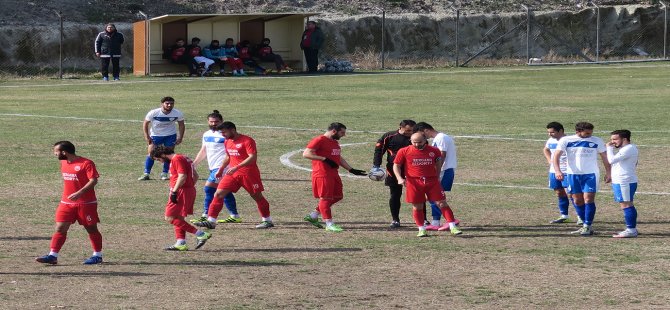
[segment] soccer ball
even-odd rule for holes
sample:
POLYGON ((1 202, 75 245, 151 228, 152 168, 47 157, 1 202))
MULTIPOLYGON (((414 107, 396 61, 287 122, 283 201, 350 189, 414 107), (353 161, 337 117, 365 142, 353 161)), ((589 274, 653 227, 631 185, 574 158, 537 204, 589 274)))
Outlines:
POLYGON ((369 172, 368 176, 371 180, 376 181, 381 181, 385 179, 386 175, 386 171, 380 168, 374 168, 369 172))

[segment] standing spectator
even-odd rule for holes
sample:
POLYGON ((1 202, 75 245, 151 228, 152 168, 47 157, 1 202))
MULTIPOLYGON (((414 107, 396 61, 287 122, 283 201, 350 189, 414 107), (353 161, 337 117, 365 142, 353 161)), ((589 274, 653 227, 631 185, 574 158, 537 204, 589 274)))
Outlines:
POLYGON ((170 163, 170 188, 168 201, 165 210, 165 221, 172 224, 174 228, 177 243, 164 249, 171 251, 187 251, 188 247, 186 243, 186 232, 190 233, 195 235, 197 240, 196 249, 202 247, 213 234, 199 230, 185 221, 185 217, 193 213, 193 207, 196 196, 195 184, 198 178, 198 174, 194 168, 191 159, 181 154, 175 154, 173 149, 162 145, 154 148, 151 153, 152 158, 161 162, 166 162, 170 163))
MULTIPOLYGON (((415 132, 422 132, 428 138, 433 138, 432 146, 440 150, 443 163, 440 168, 439 180, 442 190, 446 192, 450 192, 452 188, 455 175, 455 171, 457 164, 456 146, 452 137, 444 133, 436 131, 431 125, 425 122, 418 122, 414 128, 415 132)), ((438 207, 437 202, 430 200, 432 219, 431 224, 426 227, 427 230, 434 230, 443 231, 450 230, 452 225, 458 225, 459 221, 454 217, 454 223, 447 222, 441 227, 440 220, 443 215, 442 210, 438 207)))
MULTIPOLYGON (((152 167, 154 163, 154 159, 151 155, 153 148, 159 145, 164 145, 169 148, 174 149, 175 146, 181 143, 185 132, 184 117, 182 112, 174 108, 175 102, 174 98, 168 96, 161 99, 161 107, 149 111, 145 117, 143 124, 144 139, 148 144, 147 156, 145 162, 144 174, 137 180, 149 180, 152 167), (178 132, 175 126, 175 122, 178 126, 178 132)), ((161 180, 169 180, 168 170, 170 165, 169 161, 163 161, 163 170, 160 176, 161 180)))
POLYGON ((216 226, 218 216, 223 207, 223 201, 225 196, 232 192, 237 192, 240 188, 244 188, 255 202, 262 219, 261 223, 255 226, 258 229, 265 229, 274 227, 270 213, 270 207, 269 203, 262 193, 264 189, 259 168, 257 164, 257 150, 255 140, 250 137, 237 132, 235 124, 231 122, 225 121, 217 127, 226 139, 225 144, 227 156, 223 161, 221 166, 215 176, 217 178, 223 177, 219 183, 213 200, 209 207, 207 220, 195 223, 196 226, 214 229, 216 226))
POLYGON ((636 173, 636 169, 638 161, 638 148, 630 142, 631 131, 625 130, 616 130, 611 133, 611 140, 606 144, 607 152, 607 157, 612 167, 612 187, 615 201, 619 203, 624 215, 626 229, 612 236, 615 238, 630 238, 639 236, 636 228, 637 212, 633 202, 635 193, 637 188, 638 179, 636 173), (618 152, 614 155, 614 148, 619 148, 618 152))
POLYGON ((239 57, 239 53, 236 46, 234 44, 234 40, 231 38, 227 38, 224 45, 222 46, 224 57, 222 60, 226 62, 231 68, 234 76, 246 76, 246 73, 244 71, 244 65, 242 61, 239 57))
POLYGON ((239 57, 244 64, 255 69, 255 74, 266 74, 266 69, 258 64, 253 58, 251 49, 250 45, 250 41, 244 40, 238 44, 237 48, 239 53, 239 57))
POLYGON ((114 24, 110 23, 105 26, 105 31, 99 33, 95 40, 95 55, 101 59, 101 65, 100 70, 104 81, 109 81, 109 64, 111 59, 113 78, 116 81, 120 80, 120 68, 121 46, 124 42, 124 36, 119 32, 117 30, 114 24))
POLYGON ((341 179, 338 172, 339 165, 343 167, 351 173, 355 175, 366 175, 365 171, 353 169, 341 155, 341 150, 338 140, 346 135, 346 126, 341 123, 334 122, 330 124, 327 132, 322 135, 316 137, 311 140, 303 153, 303 157, 312 160, 312 182, 313 194, 315 198, 319 199, 316 209, 303 218, 304 220, 321 229, 322 227, 318 220, 319 213, 326 223, 326 231, 339 232, 343 229, 332 221, 331 207, 343 198, 343 188, 341 179))
POLYGON ((586 236, 593 235, 592 225, 596 211, 595 197, 598 190, 599 180, 599 169, 597 161, 598 154, 600 156, 606 171, 605 182, 608 183, 611 181, 611 166, 607 158, 606 147, 602 139, 593 136, 593 124, 586 122, 580 122, 575 125, 576 134, 571 136, 564 137, 559 141, 552 161, 555 167, 560 167, 560 158, 564 152, 567 156, 567 167, 565 175, 560 169, 555 171, 555 176, 556 180, 561 181, 566 177, 568 181, 568 188, 569 192, 572 196, 575 208, 579 217, 583 219, 583 227, 571 233, 586 236))
POLYGON ((416 122, 412 120, 402 120, 399 125, 399 129, 385 133, 377 142, 375 146, 375 150, 373 160, 373 169, 380 169, 384 154, 387 154, 386 172, 385 185, 389 187, 390 193, 389 202, 389 206, 392 218, 391 228, 396 228, 400 227, 400 220, 399 216, 401 204, 402 186, 398 184, 396 176, 393 169, 393 161, 398 151, 402 148, 411 145, 410 139, 416 122))
POLYGON ((306 28, 302 35, 300 46, 304 53, 305 59, 307 63, 308 68, 308 72, 313 73, 317 72, 318 66, 318 53, 321 48, 323 44, 324 38, 323 32, 321 30, 314 21, 307 21, 306 28))
MULTIPOLYGON (((543 153, 549 165, 548 183, 550 188, 554 190, 557 196, 558 202, 557 202, 560 215, 557 219, 551 221, 550 223, 555 224, 565 223, 569 221, 568 211, 570 202, 566 189, 568 186, 567 179, 560 181, 556 180, 555 173, 556 168, 553 164, 553 158, 555 155, 557 145, 560 140, 565 137, 564 128, 562 124, 557 122, 549 122, 546 127, 549 137, 543 150, 543 153)), ((559 160, 560 166, 559 168, 564 174, 567 170, 567 158, 564 152, 559 160)), ((582 219, 578 217, 577 225, 583 225, 582 219)))
POLYGON ((262 42, 257 49, 258 53, 257 53, 260 60, 265 61, 274 62, 276 67, 277 72, 280 73, 284 70, 288 71, 292 70, 286 64, 283 59, 282 56, 274 53, 272 48, 269 43, 271 42, 269 38, 264 38, 262 42))
POLYGON ((203 75, 209 72, 209 69, 212 64, 214 64, 214 61, 206 57, 202 56, 202 49, 199 45, 201 41, 198 37, 193 37, 191 40, 191 44, 187 45, 186 49, 189 55, 193 60, 197 72, 198 71, 203 75))
POLYGON ((179 64, 183 64, 187 66, 190 76, 197 76, 197 72, 196 65, 188 50, 186 45, 184 39, 178 38, 172 46, 167 49, 165 55, 172 63, 179 64))
POLYGON ((418 237, 426 237, 425 215, 424 206, 426 199, 437 202, 439 207, 450 226, 450 232, 454 235, 460 235, 462 232, 454 223, 453 213, 449 206, 446 202, 446 198, 439 182, 438 173, 443 162, 440 149, 427 145, 427 140, 423 133, 417 132, 411 135, 411 145, 399 150, 394 160, 393 169, 397 177, 398 184, 406 187, 406 202, 413 204, 413 217, 419 230, 418 237))
MULTIPOLYGON (((209 130, 203 133, 202 140, 202 146, 194 161, 195 168, 202 160, 207 159, 209 170, 209 176, 203 189, 205 194, 203 204, 203 215, 198 219, 191 220, 195 223, 206 220, 210 204, 214 197, 219 181, 216 175, 223 161, 227 157, 225 146, 225 138, 217 128, 223 121, 223 117, 218 110, 215 110, 207 116, 209 130)), ((224 197, 224 203, 231 216, 217 222, 230 223, 238 223, 243 222, 237 211, 235 195, 230 193, 224 197)))
POLYGON ((36 262, 55 265, 57 264, 59 252, 66 240, 70 225, 76 221, 87 230, 93 250, 93 255, 82 263, 89 265, 102 263, 102 236, 97 227, 99 220, 97 209, 97 200, 94 188, 98 181, 99 175, 93 161, 75 154, 75 147, 70 141, 59 141, 54 144, 53 152, 60 162, 64 187, 62 197, 55 214, 55 232, 52 236, 49 254, 36 258, 36 262))

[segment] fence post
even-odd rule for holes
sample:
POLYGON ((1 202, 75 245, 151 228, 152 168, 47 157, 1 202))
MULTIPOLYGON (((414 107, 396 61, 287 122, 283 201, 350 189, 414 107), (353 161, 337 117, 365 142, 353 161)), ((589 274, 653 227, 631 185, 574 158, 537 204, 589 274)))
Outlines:
POLYGON ((599 41, 600 35, 599 37, 600 27, 600 8, 595 2, 591 1, 589 3, 596 8, 596 57, 596 62, 599 62, 599 41))
POLYGON ((149 38, 150 40, 149 31, 149 24, 148 15, 141 11, 138 11, 139 14, 144 17, 145 21, 144 25, 145 29, 145 42, 146 44, 144 48, 145 48, 145 55, 144 68, 145 76, 149 76, 150 74, 149 69, 150 71, 150 45, 149 38))
POLYGON ((659 1, 660 4, 664 11, 664 32, 663 39, 664 37, 663 50, 663 59, 667 59, 666 55, 667 41, 667 23, 668 25, 667 16, 667 8, 666 4, 662 1, 659 1))
POLYGON ((529 7, 523 4, 520 5, 526 10, 527 21, 526 19, 526 23, 527 25, 526 34, 526 54, 527 64, 530 64, 530 37, 531 23, 530 25, 531 19, 531 12, 529 7))
POLYGON ((381 39, 381 70, 385 70, 385 9, 383 9, 382 12, 381 39))
POLYGON ((59 79, 63 79, 63 39, 64 35, 63 30, 63 21, 62 12, 59 11, 55 11, 56 15, 58 16, 60 21, 59 34, 59 79))
POLYGON ((459 52, 460 48, 459 46, 460 26, 460 9, 456 9, 456 43, 455 41, 456 49, 456 67, 460 66, 459 65, 459 58, 460 54, 459 52))

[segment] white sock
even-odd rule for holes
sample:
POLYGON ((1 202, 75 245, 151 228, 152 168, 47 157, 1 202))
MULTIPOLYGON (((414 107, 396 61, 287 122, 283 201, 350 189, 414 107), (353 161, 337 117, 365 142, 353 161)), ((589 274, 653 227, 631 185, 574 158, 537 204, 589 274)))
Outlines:
POLYGON ((313 219, 318 219, 318 218, 320 214, 320 213, 316 211, 312 211, 310 214, 310 217, 313 219))
POLYGON ((561 215, 561 218, 566 219, 570 217, 567 215, 561 215))
POLYGON ((94 251, 92 255, 95 256, 102 257, 102 252, 96 252, 94 251))
POLYGON ((456 223, 454 222, 450 222, 449 225, 450 229, 455 228, 456 227, 456 223))
POLYGON ((231 217, 236 218, 240 218, 239 214, 230 214, 231 217))
MULTIPOLYGON (((198 231, 194 234, 197 236, 202 236, 204 233, 204 231, 200 230, 196 230, 198 231)), ((184 243, 185 245, 185 241, 184 239, 184 243)))
POLYGON ((425 225, 423 226, 419 226, 418 229, 420 231, 425 231, 426 230, 426 226, 425 225))
POLYGON ((214 223, 218 222, 217 221, 217 218, 216 218, 209 216, 208 215, 207 221, 214 223))
POLYGON ((176 243, 174 244, 177 245, 184 245, 186 244, 186 240, 184 239, 177 239, 176 243))
POLYGON ((203 217, 207 218, 208 216, 208 214, 207 213, 203 213, 202 216, 203 217))
POLYGON ((329 226, 333 225, 334 223, 332 219, 327 219, 329 220, 325 220, 326 225, 329 226))
POLYGON ((57 256, 59 255, 58 252, 54 252, 53 250, 51 251, 50 251, 48 255, 51 255, 55 257, 59 257, 57 256))
POLYGON ((440 226, 440 220, 432 220, 431 223, 432 226, 440 226))
POLYGON ((262 221, 271 222, 272 222, 272 218, 270 217, 262 217, 262 221))
POLYGON ((244 69, 240 69, 239 72, 242 74, 244 74, 244 69))

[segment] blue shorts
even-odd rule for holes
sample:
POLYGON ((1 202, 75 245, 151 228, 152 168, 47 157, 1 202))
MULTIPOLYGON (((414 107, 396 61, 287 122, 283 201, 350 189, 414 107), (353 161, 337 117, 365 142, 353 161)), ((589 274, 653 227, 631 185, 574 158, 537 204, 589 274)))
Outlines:
POLYGON ((442 174, 440 182, 441 186, 444 192, 445 191, 450 192, 452 188, 453 182, 454 182, 455 172, 453 168, 449 168, 449 169, 442 171, 442 174))
POLYGON ((159 145, 163 145, 167 147, 174 147, 176 144, 176 140, 177 136, 175 133, 174 135, 166 136, 151 136, 152 144, 156 146, 159 145))
MULTIPOLYGON (((560 189, 567 188, 568 184, 567 177, 564 177, 563 181, 560 181, 555 178, 555 173, 549 173, 548 178, 548 187, 555 190, 560 189)), ((564 176, 566 176, 565 173, 564 176)))
POLYGON ((220 180, 221 179, 217 179, 216 176, 215 176, 219 169, 220 168, 216 168, 212 170, 210 170, 209 178, 208 176, 207 182, 212 182, 210 183, 218 184, 220 180))
POLYGON ((614 184, 613 182, 612 187, 615 202, 632 202, 637 188, 637 183, 619 184, 614 184))
POLYGON ((567 190, 570 194, 593 193, 597 193, 598 183, 598 179, 597 174, 594 173, 590 174, 581 174, 577 175, 571 174, 566 175, 568 181, 568 185, 567 190))

